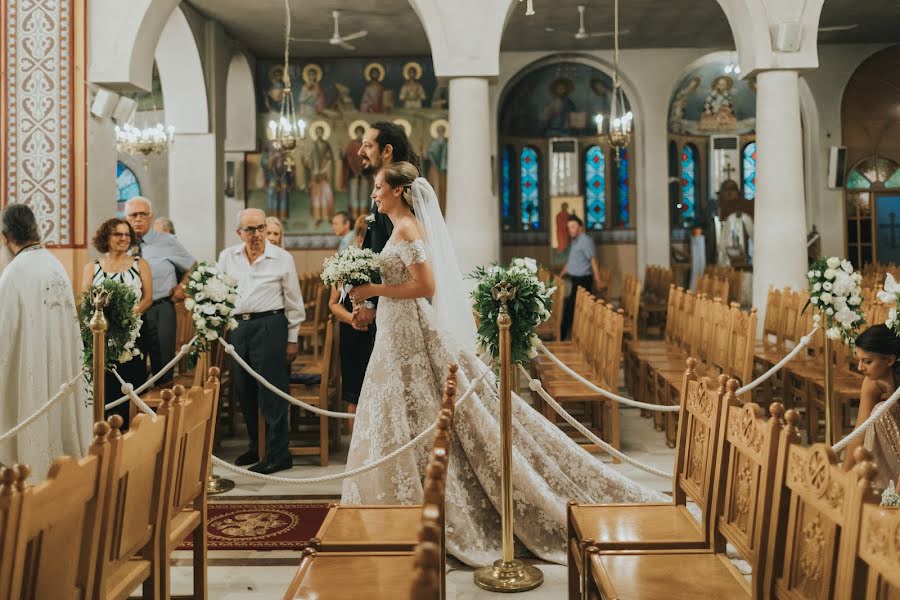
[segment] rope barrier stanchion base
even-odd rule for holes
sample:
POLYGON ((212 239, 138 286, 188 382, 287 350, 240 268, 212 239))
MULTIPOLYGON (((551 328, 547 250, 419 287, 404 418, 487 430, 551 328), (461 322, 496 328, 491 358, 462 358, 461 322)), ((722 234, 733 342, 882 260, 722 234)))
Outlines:
POLYGON ((223 478, 215 474, 211 474, 207 482, 207 495, 216 495, 224 493, 234 489, 236 485, 234 481, 229 479, 223 478))

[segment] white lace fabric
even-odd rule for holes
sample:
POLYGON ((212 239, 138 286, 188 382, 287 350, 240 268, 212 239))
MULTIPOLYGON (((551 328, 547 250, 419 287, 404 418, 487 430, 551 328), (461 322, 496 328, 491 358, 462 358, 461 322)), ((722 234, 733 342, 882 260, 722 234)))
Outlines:
MULTIPOLYGON (((447 366, 451 361, 459 363, 459 389, 464 391, 485 367, 471 351, 461 351, 451 337, 438 330, 431 305, 424 299, 380 299, 377 315, 377 336, 361 394, 347 465, 348 470, 380 458, 413 438, 436 420, 447 366)), ((663 495, 640 486, 589 454, 515 394, 513 398, 513 493, 516 538, 536 556, 557 563, 565 563, 566 501, 620 503, 667 501, 663 495)), ((472 395, 457 408, 447 487, 447 545, 450 553, 471 566, 488 564, 500 556, 500 476, 499 403, 495 394, 472 395)), ((342 502, 346 504, 413 504, 423 501, 422 486, 430 443, 424 443, 375 471, 344 481, 342 502)), ((389 242, 379 256, 383 283, 400 284, 411 278, 407 266, 427 260, 426 248, 422 240, 389 242)))

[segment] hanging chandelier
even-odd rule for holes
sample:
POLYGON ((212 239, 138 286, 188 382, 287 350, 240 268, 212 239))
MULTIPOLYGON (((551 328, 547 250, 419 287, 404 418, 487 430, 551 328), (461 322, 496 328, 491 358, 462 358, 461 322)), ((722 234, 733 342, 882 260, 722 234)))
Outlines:
POLYGON ((162 154, 168 150, 168 146, 174 142, 174 126, 166 127, 161 123, 145 128, 136 127, 133 123, 133 118, 120 128, 117 124, 115 131, 117 151, 135 156, 140 155, 147 156, 153 154, 162 154))
POLYGON ((274 150, 283 156, 286 172, 291 173, 296 165, 291 152, 297 148, 299 141, 305 137, 306 129, 305 121, 296 118, 289 69, 289 48, 291 21, 289 2, 285 0, 285 41, 283 79, 284 87, 280 113, 278 120, 270 120, 267 129, 267 137, 271 143, 274 150))
MULTIPOLYGON (((526 5, 526 16, 531 16, 535 14, 535 12, 533 6, 533 0, 527 0, 526 5)), ((520 4, 523 0, 519 0, 520 4)))
MULTIPOLYGON (((608 120, 608 137, 610 145, 615 151, 615 161, 619 161, 621 157, 621 151, 629 146, 633 139, 633 113, 627 109, 624 93, 619 78, 619 31, 618 0, 614 0, 614 60, 613 89, 611 95, 611 101, 610 114, 608 120)), ((602 135, 604 119, 603 115, 597 115, 595 121, 597 125, 598 135, 602 135)))

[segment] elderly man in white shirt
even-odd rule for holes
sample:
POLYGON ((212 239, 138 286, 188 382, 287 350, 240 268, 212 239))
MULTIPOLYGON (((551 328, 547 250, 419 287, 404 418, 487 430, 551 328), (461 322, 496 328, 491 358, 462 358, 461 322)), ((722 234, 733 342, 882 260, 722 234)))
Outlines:
MULTIPOLYGON (((223 249, 218 260, 218 267, 238 281, 236 316, 239 326, 230 335, 230 341, 239 355, 256 371, 279 389, 289 392, 289 372, 284 366, 296 357, 298 334, 305 312, 294 260, 287 251, 267 242, 265 214, 259 209, 245 209, 239 215, 237 232, 243 243, 223 249)), ((235 363, 231 371, 250 438, 250 448, 235 460, 235 464, 243 466, 255 463, 249 470, 265 474, 290 469, 293 461, 288 450, 288 403, 261 385, 235 363), (266 456, 258 463, 258 406, 266 421, 266 456)))

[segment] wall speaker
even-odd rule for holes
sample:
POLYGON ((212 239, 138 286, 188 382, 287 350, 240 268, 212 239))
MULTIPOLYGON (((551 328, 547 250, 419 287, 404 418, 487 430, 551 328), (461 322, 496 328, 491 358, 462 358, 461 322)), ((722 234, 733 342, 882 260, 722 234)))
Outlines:
POLYGON ((134 100, 125 96, 119 97, 119 99, 113 112, 112 116, 116 123, 121 124, 127 123, 135 113, 137 106, 137 102, 134 100))
POLYGON ((774 27, 772 33, 772 43, 774 50, 781 52, 790 53, 796 52, 800 50, 803 28, 799 22, 783 22, 774 27))
POLYGON ((96 92, 92 103, 90 109, 91 114, 101 119, 106 118, 112 115, 119 97, 118 94, 102 88, 98 88, 96 92))
POLYGON ((828 173, 828 187, 831 189, 838 189, 843 188, 845 184, 846 164, 846 147, 838 146, 831 146, 829 150, 828 173))

